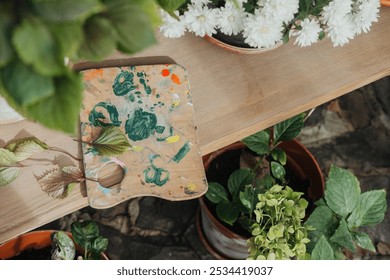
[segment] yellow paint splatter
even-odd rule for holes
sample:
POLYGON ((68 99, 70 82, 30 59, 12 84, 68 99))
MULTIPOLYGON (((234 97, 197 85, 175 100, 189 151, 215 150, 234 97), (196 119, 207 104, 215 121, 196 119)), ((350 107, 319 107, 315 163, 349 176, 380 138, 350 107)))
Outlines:
POLYGON ((172 106, 175 107, 177 107, 180 103, 180 98, 178 94, 173 94, 172 106))
POLYGON ((169 143, 169 144, 178 142, 180 140, 180 136, 178 135, 173 135, 175 136, 171 136, 167 138, 166 137, 166 142, 169 143))
POLYGON ((197 188, 198 188, 196 184, 194 183, 189 183, 185 188, 185 193, 188 194, 193 194, 197 192, 197 188))
POLYGON ((138 152, 143 150, 145 148, 141 146, 132 146, 131 149, 131 151, 138 152))

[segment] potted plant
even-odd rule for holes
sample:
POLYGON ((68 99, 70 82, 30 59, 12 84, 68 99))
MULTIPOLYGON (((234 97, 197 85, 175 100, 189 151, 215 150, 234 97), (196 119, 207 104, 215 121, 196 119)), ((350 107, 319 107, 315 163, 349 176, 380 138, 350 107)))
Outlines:
MULTIPOLYGON (((315 201, 322 197, 324 185, 321 171, 315 159, 305 147, 293 139, 298 135, 304 124, 305 114, 301 114, 275 125, 271 128, 259 132, 246 138, 240 143, 234 144, 204 157, 204 163, 209 184, 209 189, 205 196, 200 198, 201 213, 198 229, 204 243, 216 257, 242 259, 248 257, 247 239, 251 236, 251 227, 255 220, 254 212, 259 194, 263 193, 275 186, 280 185, 287 189, 287 186, 292 187, 296 196, 304 194, 304 199, 309 202, 303 210, 307 207, 311 211, 315 201), (231 230, 235 228, 236 232, 231 230)), ((301 212, 296 219, 302 219, 301 212)))
POLYGON ((329 37, 335 47, 345 45, 358 34, 369 31, 373 22, 377 22, 379 16, 380 0, 331 0, 307 1, 291 0, 287 1, 279 0, 187 0, 173 15, 163 12, 163 25, 159 28, 165 37, 176 38, 183 36, 186 30, 202 37, 215 37, 225 42, 229 37, 238 35, 242 37, 241 42, 236 39, 233 44, 240 48, 249 47, 261 49, 273 47, 282 42, 288 42, 290 38, 294 38, 296 44, 302 47, 310 46, 325 37, 329 37))
POLYGON ((18 1, 6 0, 0 2, 0 95, 5 98, 9 105, 26 118, 39 122, 47 127, 75 134, 82 100, 83 85, 81 74, 72 69, 72 63, 82 60, 99 61, 111 54, 116 49, 129 54, 135 53, 155 43, 154 29, 160 22, 158 7, 172 13, 185 0, 76 0, 24 0, 18 1))
POLYGON ((76 222, 72 223, 70 233, 62 231, 47 230, 39 231, 33 231, 19 236, 0 245, 0 259, 42 259, 65 260, 82 259, 86 260, 101 259, 108 260, 108 256, 104 253, 108 244, 108 239, 100 236, 98 227, 96 223, 92 221, 85 221, 83 222, 76 222))

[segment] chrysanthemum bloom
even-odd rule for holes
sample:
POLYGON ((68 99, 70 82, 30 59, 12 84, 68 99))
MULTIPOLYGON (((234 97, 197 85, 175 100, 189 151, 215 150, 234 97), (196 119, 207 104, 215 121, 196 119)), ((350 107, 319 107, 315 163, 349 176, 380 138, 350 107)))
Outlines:
POLYGON ((202 37, 206 35, 212 36, 211 35, 216 33, 217 17, 217 9, 210 9, 206 6, 193 5, 189 5, 187 10, 184 14, 184 21, 188 30, 196 34, 195 35, 202 37))
POLYGON ((318 41, 320 32, 323 31, 319 23, 316 19, 309 19, 307 18, 302 21, 301 26, 302 29, 297 31, 292 34, 297 37, 295 43, 296 44, 297 44, 301 47, 305 47, 310 46, 318 41))

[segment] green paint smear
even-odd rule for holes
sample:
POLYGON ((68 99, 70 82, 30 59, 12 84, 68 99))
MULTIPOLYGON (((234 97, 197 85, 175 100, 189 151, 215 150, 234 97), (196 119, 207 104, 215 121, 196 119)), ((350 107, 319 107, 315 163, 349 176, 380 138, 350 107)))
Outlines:
POLYGON ((155 114, 147 112, 145 112, 141 109, 136 109, 132 115, 127 119, 125 126, 125 131, 128 136, 130 140, 136 141, 143 140, 149 138, 153 134, 154 134, 157 123, 157 118, 155 114))
POLYGON ((126 71, 122 72, 115 77, 114 83, 112 87, 115 95, 120 96, 122 96, 137 88, 134 84, 133 77, 134 79, 134 74, 126 71))
POLYGON ((169 131, 169 135, 165 137, 159 137, 155 139, 160 142, 165 141, 168 137, 173 136, 173 134, 174 130, 172 126, 170 126, 169 131))
POLYGON ((134 102, 135 102, 135 97, 133 93, 131 93, 128 98, 129 101, 134 102))
POLYGON ((165 127, 163 126, 156 126, 156 127, 155 131, 160 134, 161 134, 165 131, 165 127))
POLYGON ((166 170, 162 168, 156 167, 154 164, 154 159, 160 157, 159 155, 151 155, 149 159, 150 159, 150 164, 152 165, 144 170, 144 174, 145 182, 154 184, 160 187, 166 184, 166 183, 169 179, 169 172, 166 170))
POLYGON ((178 163, 187 155, 190 150, 190 148, 189 141, 187 141, 180 149, 177 153, 172 159, 174 161, 177 163, 178 163))
POLYGON ((90 123, 94 126, 120 126, 121 122, 121 121, 118 120, 119 115, 117 110, 115 106, 109 103, 104 102, 100 102, 95 105, 93 109, 90 113, 88 118, 90 123), (97 110, 98 107, 105 109, 107 112, 110 118, 111 123, 107 122, 103 122, 106 118, 102 112, 97 110))
POLYGON ((146 74, 143 72, 137 72, 137 76, 141 79, 139 79, 140 83, 144 86, 144 89, 147 95, 151 94, 152 90, 151 91, 150 85, 149 87, 146 83, 145 77, 146 79, 146 74))

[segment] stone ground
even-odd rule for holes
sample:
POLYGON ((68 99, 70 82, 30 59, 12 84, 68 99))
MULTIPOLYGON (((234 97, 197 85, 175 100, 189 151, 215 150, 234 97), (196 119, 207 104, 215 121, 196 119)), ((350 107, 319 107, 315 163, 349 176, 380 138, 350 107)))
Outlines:
MULTIPOLYGON (((327 174, 331 164, 350 169, 359 178, 363 191, 382 188, 387 188, 387 201, 390 206, 390 76, 354 91, 317 108, 308 120, 299 140, 306 145, 316 158, 324 174, 327 174)), ((152 259, 214 259, 204 248, 196 231, 196 218, 198 210, 198 200, 179 202, 172 202, 150 197, 143 197, 130 200, 108 210, 96 210, 89 207, 80 210, 44 226, 43 228, 69 230, 69 225, 77 219, 82 220, 92 219, 98 222, 102 235, 109 238, 108 254, 113 259, 135 259, 139 260, 152 259)), ((377 248, 377 253, 371 253, 362 250, 350 257, 356 259, 390 259, 390 210, 380 225, 366 230, 372 237, 377 248)))

